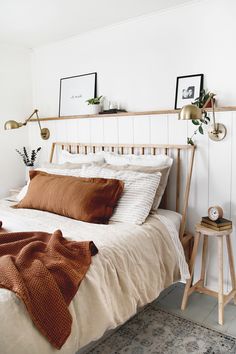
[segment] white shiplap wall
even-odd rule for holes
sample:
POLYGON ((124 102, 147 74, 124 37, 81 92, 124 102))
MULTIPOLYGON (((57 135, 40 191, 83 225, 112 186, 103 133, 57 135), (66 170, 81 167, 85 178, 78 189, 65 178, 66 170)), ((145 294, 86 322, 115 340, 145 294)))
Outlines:
MULTIPOLYGON (((42 126, 50 129, 51 135, 50 140, 46 141, 41 140, 38 127, 36 123, 30 124, 29 129, 29 140, 31 148, 42 146, 41 160, 48 161, 52 142, 55 141, 97 143, 116 143, 173 144, 185 144, 187 135, 189 137, 195 128, 191 122, 183 121, 179 121, 176 115, 151 115, 153 116, 115 117, 95 118, 88 119, 52 121, 42 122, 42 126)), ((189 204, 188 219, 188 229, 193 230, 194 224, 200 220, 201 216, 206 215, 208 206, 218 204, 224 208, 225 216, 232 219, 236 224, 236 142, 234 138, 236 135, 236 112, 217 112, 216 117, 217 121, 220 121, 226 125, 227 129, 227 136, 222 142, 214 142, 209 139, 206 134, 204 136, 197 134, 195 141, 197 146, 189 204)), ((208 264, 208 285, 213 289, 217 287, 217 252, 215 240, 210 240, 210 248, 208 264)), ((234 251, 236 247, 236 241, 233 237, 234 251)), ((225 286, 229 288, 230 285, 228 279, 225 286)), ((228 277, 228 268, 226 264, 227 279, 228 277)), ((198 261, 200 261, 200 253, 198 261)))

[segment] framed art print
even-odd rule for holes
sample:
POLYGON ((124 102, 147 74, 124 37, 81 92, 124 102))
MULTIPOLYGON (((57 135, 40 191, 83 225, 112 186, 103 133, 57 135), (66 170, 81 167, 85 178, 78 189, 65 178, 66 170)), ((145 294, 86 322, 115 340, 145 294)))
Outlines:
POLYGON ((200 96, 200 93, 203 88, 203 74, 195 74, 197 75, 193 75, 183 76, 177 77, 176 88, 175 105, 175 109, 180 109, 184 106, 192 103, 196 98, 200 96))
POLYGON ((64 78, 60 79, 60 86, 59 109, 59 117, 64 116, 69 116, 85 114, 87 113, 87 105, 86 100, 91 98, 95 98, 97 95, 97 72, 91 73, 69 77, 64 78))

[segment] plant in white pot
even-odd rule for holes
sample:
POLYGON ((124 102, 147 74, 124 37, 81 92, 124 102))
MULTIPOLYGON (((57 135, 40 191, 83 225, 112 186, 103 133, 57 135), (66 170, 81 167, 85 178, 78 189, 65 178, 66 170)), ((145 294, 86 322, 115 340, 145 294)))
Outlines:
POLYGON ((101 103, 103 96, 98 96, 100 97, 92 98, 91 98, 85 101, 88 103, 89 113, 90 114, 98 114, 101 110, 101 103))

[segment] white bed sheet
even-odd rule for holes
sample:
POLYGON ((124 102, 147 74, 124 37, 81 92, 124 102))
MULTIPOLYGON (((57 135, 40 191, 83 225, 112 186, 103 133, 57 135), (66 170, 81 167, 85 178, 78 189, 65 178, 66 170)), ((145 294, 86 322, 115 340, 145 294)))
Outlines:
POLYGON ((115 223, 110 225, 98 225, 81 222, 49 213, 33 210, 9 208, 10 202, 0 201, 0 218, 9 231, 25 231, 34 230, 52 232, 56 229, 61 229, 64 235, 75 240, 93 240, 99 250, 99 254, 93 257, 92 264, 75 297, 69 307, 73 320, 72 331, 70 336, 59 352, 52 347, 33 325, 22 301, 13 293, 5 289, 0 289, 0 354, 50 354, 54 353, 67 354, 73 354, 80 348, 88 344, 91 339, 96 340, 100 338, 106 330, 114 328, 123 323, 136 313, 137 309, 154 300, 163 289, 178 279, 181 256, 169 232, 168 227, 178 235, 178 231, 181 218, 179 214, 169 211, 161 210, 150 216, 144 225, 135 225, 115 223))
POLYGON ((157 212, 158 215, 160 215, 164 216, 171 221, 174 225, 177 232, 179 232, 182 216, 181 214, 170 210, 160 209, 158 209, 157 212))

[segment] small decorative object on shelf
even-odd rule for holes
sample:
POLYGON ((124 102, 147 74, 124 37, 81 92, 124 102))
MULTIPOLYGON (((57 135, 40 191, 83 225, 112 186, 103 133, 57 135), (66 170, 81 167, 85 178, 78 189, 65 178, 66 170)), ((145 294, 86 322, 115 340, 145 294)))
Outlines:
POLYGON ((104 111, 99 112, 99 114, 114 114, 127 112, 127 111, 123 109, 119 109, 113 108, 115 109, 102 110, 104 111))
POLYGON ((38 152, 41 150, 41 147, 37 148, 36 150, 32 150, 31 153, 28 153, 26 147, 23 147, 23 152, 22 152, 17 149, 16 150, 16 151, 22 158, 25 165, 25 166, 30 167, 34 167, 34 164, 36 160, 38 152))
POLYGON ((101 96, 93 98, 91 98, 87 100, 86 101, 89 107, 89 113, 92 114, 98 114, 101 110, 101 102, 103 97, 101 94, 101 96))

